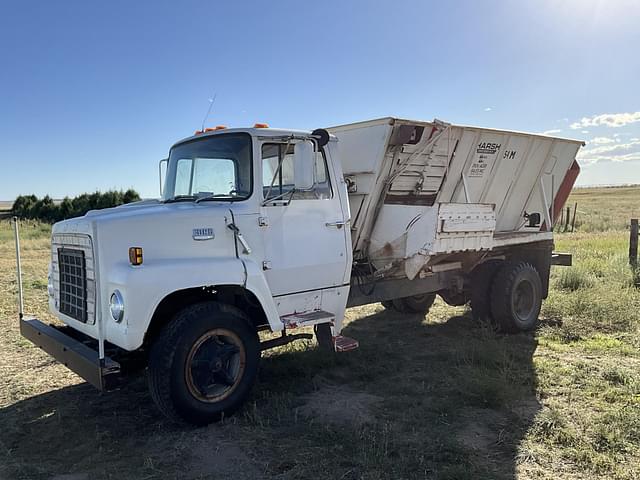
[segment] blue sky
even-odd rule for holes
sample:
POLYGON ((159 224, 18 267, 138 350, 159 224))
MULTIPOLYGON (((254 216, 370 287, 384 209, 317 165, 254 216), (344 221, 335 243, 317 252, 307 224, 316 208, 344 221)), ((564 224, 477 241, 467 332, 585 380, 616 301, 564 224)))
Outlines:
POLYGON ((171 144, 198 129, 214 91, 218 95, 208 125, 246 126, 265 121, 272 126, 310 129, 389 115, 429 120, 436 117, 450 122, 555 134, 589 141, 579 158, 583 168, 579 184, 640 183, 640 3, 634 0, 494 1, 370 1, 170 2, 10 2, 0 1, 0 201, 28 193, 58 197, 99 189, 134 187, 145 197, 158 195, 157 161, 165 157, 171 144))

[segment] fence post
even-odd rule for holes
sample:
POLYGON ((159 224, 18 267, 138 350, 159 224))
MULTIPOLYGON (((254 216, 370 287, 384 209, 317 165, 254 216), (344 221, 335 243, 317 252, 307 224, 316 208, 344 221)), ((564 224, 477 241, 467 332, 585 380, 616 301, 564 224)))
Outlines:
POLYGON ((638 264, 638 248, 639 226, 638 219, 631 219, 630 230, 629 256, 629 264, 634 268, 636 268, 638 264))
POLYGON ((561 209, 560 216, 560 220, 559 222, 561 226, 564 222, 564 209, 561 209))

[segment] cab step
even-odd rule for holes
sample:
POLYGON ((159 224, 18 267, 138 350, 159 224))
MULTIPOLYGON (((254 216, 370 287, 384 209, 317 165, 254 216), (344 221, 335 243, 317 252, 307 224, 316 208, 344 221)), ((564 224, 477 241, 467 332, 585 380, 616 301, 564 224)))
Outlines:
POLYGON ((340 335, 333 338, 334 343, 336 352, 345 352, 353 350, 359 347, 359 342, 352 338, 340 335))
POLYGON ((298 313, 290 314, 280 317, 286 329, 290 329, 324 323, 329 323, 335 321, 335 314, 321 310, 315 310, 315 311, 304 313, 298 313))

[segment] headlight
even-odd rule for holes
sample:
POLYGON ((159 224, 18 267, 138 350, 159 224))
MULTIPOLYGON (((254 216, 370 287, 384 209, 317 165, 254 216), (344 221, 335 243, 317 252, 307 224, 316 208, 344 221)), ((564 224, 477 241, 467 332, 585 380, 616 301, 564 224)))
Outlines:
POLYGON ((117 289, 112 294, 110 298, 110 312, 113 318, 117 323, 121 322, 124 316, 124 303, 122 295, 117 289))

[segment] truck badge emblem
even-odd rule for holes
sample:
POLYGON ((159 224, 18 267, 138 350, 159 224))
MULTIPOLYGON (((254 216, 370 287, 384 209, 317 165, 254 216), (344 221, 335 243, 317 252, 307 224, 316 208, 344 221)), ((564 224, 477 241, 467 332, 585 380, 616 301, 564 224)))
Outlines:
POLYGON ((215 235, 214 234, 213 228, 194 228, 192 232, 192 236, 193 240, 197 241, 201 241, 214 239, 215 235))

